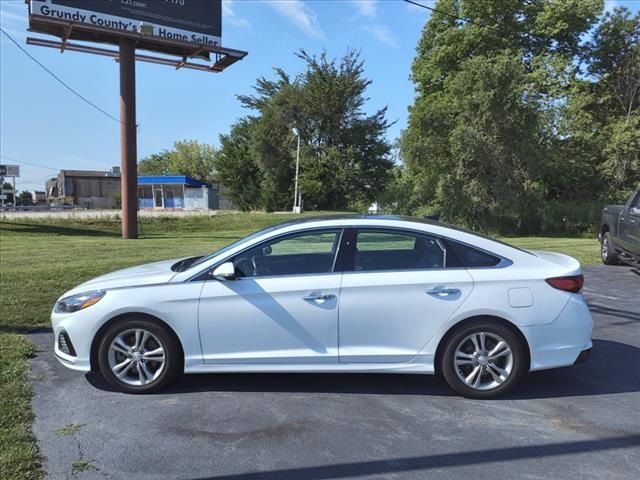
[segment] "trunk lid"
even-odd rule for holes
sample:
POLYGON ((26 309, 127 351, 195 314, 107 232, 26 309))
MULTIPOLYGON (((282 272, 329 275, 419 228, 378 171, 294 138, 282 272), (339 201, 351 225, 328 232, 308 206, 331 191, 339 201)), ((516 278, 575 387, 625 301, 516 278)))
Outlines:
POLYGON ((543 260, 554 266, 557 273, 553 275, 562 276, 568 276, 581 274, 581 266, 579 261, 571 256, 554 252, 544 251, 530 251, 543 260))

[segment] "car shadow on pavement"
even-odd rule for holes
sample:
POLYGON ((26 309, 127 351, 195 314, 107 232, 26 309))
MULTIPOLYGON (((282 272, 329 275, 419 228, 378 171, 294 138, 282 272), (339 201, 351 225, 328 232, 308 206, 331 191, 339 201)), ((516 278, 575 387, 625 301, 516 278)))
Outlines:
MULTIPOLYGON (((175 383, 163 389, 158 395, 177 394, 200 392, 257 392, 367 394, 445 396, 456 396, 438 376, 395 374, 308 374, 298 373, 276 374, 272 373, 258 374, 227 374, 197 374, 181 376, 175 383)), ((587 396, 640 391, 640 348, 609 340, 594 340, 591 358, 585 363, 571 367, 530 373, 523 378, 513 394, 506 396, 505 400, 587 396)), ((95 387, 103 390, 112 391, 99 374, 89 372, 85 377, 95 387)))
POLYGON ((399 458, 294 468, 269 471, 261 471, 199 478, 194 480, 286 480, 292 479, 323 480, 368 476, 391 475, 412 472, 491 463, 514 461, 532 458, 554 457, 620 449, 631 449, 640 445, 640 435, 625 435, 616 437, 590 440, 569 441, 558 443, 477 450, 466 450, 458 452, 399 458))

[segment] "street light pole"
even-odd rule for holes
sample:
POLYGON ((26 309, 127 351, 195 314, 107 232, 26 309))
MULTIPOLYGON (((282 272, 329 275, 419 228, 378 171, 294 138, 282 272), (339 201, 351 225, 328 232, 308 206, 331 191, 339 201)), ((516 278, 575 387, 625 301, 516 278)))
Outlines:
POLYGON ((292 131, 297 138, 296 168, 295 171, 294 197, 293 213, 300 213, 300 204, 298 198, 298 184, 299 170, 300 148, 300 136, 299 132, 297 128, 293 128, 292 131))

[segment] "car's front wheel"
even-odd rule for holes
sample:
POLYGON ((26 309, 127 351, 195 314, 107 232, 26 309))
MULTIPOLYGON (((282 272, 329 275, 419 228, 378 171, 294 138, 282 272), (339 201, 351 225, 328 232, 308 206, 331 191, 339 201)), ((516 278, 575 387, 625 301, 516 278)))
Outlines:
POLYGON ((518 337, 508 328, 497 322, 488 320, 468 324, 458 329, 448 340, 442 358, 442 372, 447 382, 452 389, 464 396, 469 398, 484 399, 495 398, 505 394, 511 390, 525 372, 527 363, 524 348, 518 337))
POLYGON ((98 353, 98 360, 101 373, 107 382, 117 390, 129 393, 149 393, 158 390, 174 379, 179 370, 180 357, 178 348, 173 337, 166 328, 148 320, 131 318, 120 321, 108 328, 102 338, 98 353))

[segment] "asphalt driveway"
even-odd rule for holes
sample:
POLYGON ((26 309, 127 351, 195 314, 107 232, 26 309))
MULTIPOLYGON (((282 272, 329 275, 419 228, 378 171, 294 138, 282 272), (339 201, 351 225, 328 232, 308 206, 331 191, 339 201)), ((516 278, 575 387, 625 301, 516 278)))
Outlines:
POLYGON ((569 368, 529 374, 512 397, 495 401, 475 401, 457 397, 437 378, 415 375, 252 375, 200 375, 184 377, 177 385, 157 395, 135 396, 111 392, 96 374, 85 375, 65 369, 52 357, 52 333, 33 334, 30 338, 42 348, 32 365, 34 430, 49 478, 223 479, 248 480, 269 479, 408 478, 512 478, 615 479, 640 478, 640 272, 627 267, 585 267, 586 284, 585 293, 595 320, 594 349, 589 362, 569 368))

